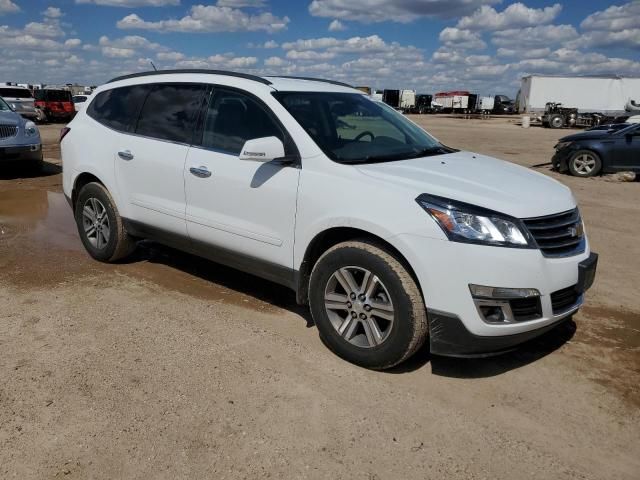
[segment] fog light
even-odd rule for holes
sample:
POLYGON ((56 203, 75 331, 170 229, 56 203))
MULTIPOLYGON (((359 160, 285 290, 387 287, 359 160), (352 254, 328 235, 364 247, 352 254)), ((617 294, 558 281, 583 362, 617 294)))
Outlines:
POLYGON ((495 324, 502 324, 535 319, 540 317, 541 312, 540 307, 540 293, 537 289, 525 288, 516 288, 494 287, 470 284, 468 285, 473 298, 474 303, 480 316, 486 323, 495 324), (531 306, 527 305, 523 307, 520 303, 522 303, 523 299, 532 299, 536 304, 531 306), (522 310, 526 307, 526 311, 522 310))
POLYGON ((478 307, 486 322, 494 323, 503 323, 505 320, 505 316, 502 307, 498 306, 480 306, 478 307))

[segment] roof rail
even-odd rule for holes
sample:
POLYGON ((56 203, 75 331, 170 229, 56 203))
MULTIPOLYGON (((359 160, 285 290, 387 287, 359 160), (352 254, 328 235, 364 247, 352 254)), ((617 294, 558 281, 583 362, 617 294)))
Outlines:
POLYGON ((321 82, 341 86, 352 88, 356 88, 351 85, 346 83, 332 80, 311 77, 295 76, 283 76, 273 75, 267 77, 280 78, 291 79, 304 80, 321 82))
POLYGON ((125 75, 113 78, 106 83, 108 83, 128 79, 140 77, 168 74, 184 73, 199 74, 210 74, 231 76, 259 82, 266 85, 271 85, 271 82, 265 78, 254 75, 230 71, 202 69, 170 69, 168 70, 148 71, 125 75))

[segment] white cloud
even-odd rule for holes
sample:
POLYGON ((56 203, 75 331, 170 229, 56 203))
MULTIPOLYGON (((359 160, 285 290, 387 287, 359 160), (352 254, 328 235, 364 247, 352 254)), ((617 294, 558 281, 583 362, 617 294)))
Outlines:
POLYGON ((174 6, 180 4, 180 0, 75 0, 77 4, 92 4, 105 6, 122 7, 153 7, 174 6))
POLYGON ((483 41, 478 33, 453 27, 447 27, 440 32, 439 39, 445 46, 454 48, 473 49, 482 49, 486 47, 486 43, 483 41))
POLYGON ((25 33, 37 36, 48 37, 55 37, 64 36, 64 33, 57 22, 51 23, 30 22, 26 25, 24 29, 25 33))
POLYGON ((640 2, 636 1, 631 2, 620 6, 611 6, 605 10, 596 12, 584 19, 580 25, 583 30, 595 30, 618 31, 627 29, 640 28, 640 2))
POLYGON ((290 62, 289 62, 284 59, 280 57, 274 56, 267 58, 264 61, 264 65, 268 67, 282 67, 290 64, 290 62))
POLYGON ((524 29, 514 29, 499 31, 493 34, 492 42, 495 46, 513 49, 524 50, 530 48, 538 48, 546 46, 553 46, 579 38, 578 33, 574 27, 570 25, 541 25, 541 26, 522 28, 524 29))
POLYGON ((287 59, 302 61, 313 61, 326 60, 334 58, 337 55, 333 52, 325 51, 327 52, 320 52, 313 50, 307 50, 301 51, 293 50, 289 50, 286 54, 287 59))
POLYGON ((581 28, 585 31, 581 39, 586 47, 602 48, 612 46, 635 48, 640 48, 640 1, 635 1, 621 6, 612 6, 602 11, 595 12, 586 18, 581 24, 581 28))
POLYGON ((135 35, 129 35, 123 37, 111 40, 109 37, 105 36, 100 37, 99 42, 99 46, 110 46, 114 47, 138 49, 155 50, 166 50, 166 48, 159 44, 148 40, 144 37, 135 35))
POLYGON ((63 16, 63 14, 60 8, 54 7, 49 7, 44 11, 42 12, 43 16, 51 19, 55 19, 59 18, 63 16))
POLYGON ((136 50, 129 48, 121 48, 109 46, 103 46, 101 50, 103 55, 110 58, 133 58, 136 54, 136 50))
POLYGON ((346 26, 343 23, 336 19, 334 19, 329 25, 328 30, 333 32, 334 31, 341 31, 346 30, 346 26))
POLYGON ((160 60, 165 61, 177 61, 182 60, 186 57, 183 53, 179 52, 175 52, 171 51, 173 52, 159 52, 156 57, 160 60))
POLYGON ((266 6, 266 0, 218 0, 216 5, 220 7, 228 7, 237 8, 250 7, 257 8, 266 6))
POLYGON ((508 57, 529 58, 540 58, 548 56, 552 51, 548 48, 526 49, 522 50, 510 49, 501 47, 497 49, 497 57, 508 57))
POLYGON ((76 38, 72 38, 65 41, 64 44, 66 47, 73 48, 77 48, 82 45, 82 41, 80 39, 76 38))
POLYGON ((337 18, 368 23, 377 23, 389 21, 407 23, 423 17, 453 18, 470 13, 480 6, 500 3, 501 0, 313 0, 309 6, 309 11, 313 16, 337 18))
POLYGON ((472 15, 461 18, 457 24, 457 28, 464 29, 493 31, 535 26, 549 23, 555 19, 563 8, 560 4, 555 4, 551 6, 539 9, 528 7, 522 3, 518 2, 510 5, 501 12, 498 12, 493 8, 489 6, 483 6, 474 12, 472 15))
POLYGON ((8 13, 15 13, 19 11, 20 11, 20 9, 17 4, 10 0, 0 0, 0 15, 2 15, 8 13))
POLYGON ((195 5, 190 8, 189 14, 178 20, 174 19, 155 21, 145 21, 136 14, 130 14, 117 22, 118 29, 141 29, 165 32, 172 31, 193 33, 239 31, 265 31, 269 33, 277 32, 285 29, 290 21, 288 17, 278 17, 269 12, 264 12, 253 15, 248 14, 242 10, 226 7, 195 5))

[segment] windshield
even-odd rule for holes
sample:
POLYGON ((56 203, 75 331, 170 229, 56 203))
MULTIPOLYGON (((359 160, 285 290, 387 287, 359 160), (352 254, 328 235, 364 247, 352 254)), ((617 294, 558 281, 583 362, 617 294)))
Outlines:
POLYGON ((32 98, 31 92, 27 89, 19 88, 9 88, 3 87, 5 88, 0 88, 0 97, 21 98, 32 98))
POLYGON ((277 92, 275 96, 314 140, 319 147, 333 160, 342 163, 369 163, 399 160, 453 152, 393 109, 380 102, 374 102, 362 94, 350 93, 315 92, 277 92))
POLYGON ((11 111, 11 109, 7 103, 1 98, 0 99, 0 111, 11 111))

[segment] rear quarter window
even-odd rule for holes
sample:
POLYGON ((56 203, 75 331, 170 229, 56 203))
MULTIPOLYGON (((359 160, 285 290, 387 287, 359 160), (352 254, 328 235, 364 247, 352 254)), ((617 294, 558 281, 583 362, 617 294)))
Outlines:
POLYGON ((152 85, 137 85, 133 86, 122 87, 104 91, 95 96, 87 109, 87 114, 98 122, 115 130, 126 132, 134 128, 138 113, 148 93, 151 89, 152 85))

